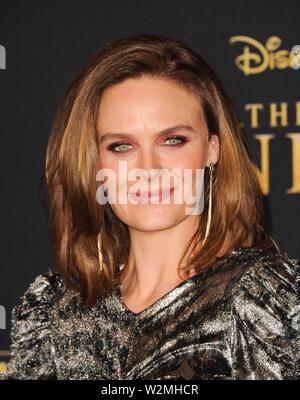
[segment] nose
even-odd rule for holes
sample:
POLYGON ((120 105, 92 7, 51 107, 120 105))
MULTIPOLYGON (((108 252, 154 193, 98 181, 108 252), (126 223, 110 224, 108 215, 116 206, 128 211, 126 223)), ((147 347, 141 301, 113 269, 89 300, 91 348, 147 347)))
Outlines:
POLYGON ((140 152, 139 157, 138 168, 142 170, 144 174, 145 175, 143 175, 145 179, 153 179, 157 176, 158 176, 160 171, 163 167, 161 164, 161 160, 159 155, 155 152, 155 149, 151 148, 145 148, 140 152), (151 170, 155 170, 156 171, 151 171, 151 170))

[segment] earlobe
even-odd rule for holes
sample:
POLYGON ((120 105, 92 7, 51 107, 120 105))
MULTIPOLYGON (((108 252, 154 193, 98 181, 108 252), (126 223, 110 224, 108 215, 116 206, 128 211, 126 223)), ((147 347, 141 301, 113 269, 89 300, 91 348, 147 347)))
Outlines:
POLYGON ((219 139, 217 134, 212 134, 210 138, 209 145, 209 152, 208 161, 207 165, 209 165, 211 163, 215 164, 218 162, 219 156, 219 139))

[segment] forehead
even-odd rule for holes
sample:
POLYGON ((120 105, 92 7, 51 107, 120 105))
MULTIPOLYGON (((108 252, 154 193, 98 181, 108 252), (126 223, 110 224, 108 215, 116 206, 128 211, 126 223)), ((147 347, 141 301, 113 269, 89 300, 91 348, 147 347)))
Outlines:
POLYGON ((163 78, 145 76, 138 78, 130 78, 120 83, 107 88, 103 93, 99 105, 97 123, 100 132, 107 129, 120 131, 120 129, 144 129, 148 127, 152 129, 159 129, 164 125, 170 126, 179 123, 191 123, 198 124, 204 121, 202 108, 199 100, 193 92, 171 80, 163 78))

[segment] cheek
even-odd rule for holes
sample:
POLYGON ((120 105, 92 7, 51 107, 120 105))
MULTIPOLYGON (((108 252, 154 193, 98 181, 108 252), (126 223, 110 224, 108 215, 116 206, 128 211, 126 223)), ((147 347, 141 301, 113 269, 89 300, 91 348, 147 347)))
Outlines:
POLYGON ((116 158, 111 156, 111 154, 105 150, 101 152, 100 153, 98 164, 100 169, 108 168, 117 170, 118 166, 118 163, 116 158))
POLYGON ((202 168, 205 164, 205 153, 202 146, 196 145, 187 151, 183 151, 177 154, 176 153, 176 157, 169 157, 165 163, 169 169, 174 168, 187 169, 191 169, 202 168))
POLYGON ((199 195, 203 189, 203 181, 205 162, 205 151, 203 146, 197 143, 194 147, 187 152, 183 153, 175 158, 177 159, 172 161, 168 167, 178 168, 181 172, 180 179, 180 184, 179 184, 181 193, 187 202, 190 204, 189 196, 192 194, 194 196, 199 195))
POLYGON ((119 165, 118 161, 116 157, 112 157, 110 154, 105 151, 104 151, 102 155, 99 157, 98 164, 98 170, 109 170, 112 175, 118 180, 119 169, 119 165))
POLYGON ((108 156, 108 158, 104 153, 99 159, 97 165, 97 171, 99 174, 97 175, 97 179, 99 187, 105 183, 104 188, 109 190, 110 193, 115 193, 118 181, 118 164, 113 158, 108 156))

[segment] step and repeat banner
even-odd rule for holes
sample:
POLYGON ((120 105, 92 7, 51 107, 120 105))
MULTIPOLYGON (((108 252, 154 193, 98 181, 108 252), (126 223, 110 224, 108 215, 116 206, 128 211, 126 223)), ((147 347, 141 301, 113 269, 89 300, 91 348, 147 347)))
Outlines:
POLYGON ((0 2, 0 91, 1 211, 0 334, 0 370, 5 370, 10 353, 11 309, 20 302, 20 297, 37 275, 55 267, 52 245, 47 229, 47 225, 39 199, 39 183, 41 179, 48 136, 58 101, 65 86, 76 72, 106 43, 122 37, 142 33, 164 34, 185 40, 197 49, 220 77, 244 128, 258 168, 259 177, 264 196, 264 210, 268 227, 282 250, 292 257, 300 258, 300 34, 299 25, 300 1, 279 2, 254 0, 250 2, 236 1, 127 1, 103 2, 99 1, 71 2, 5 1, 0 2))

